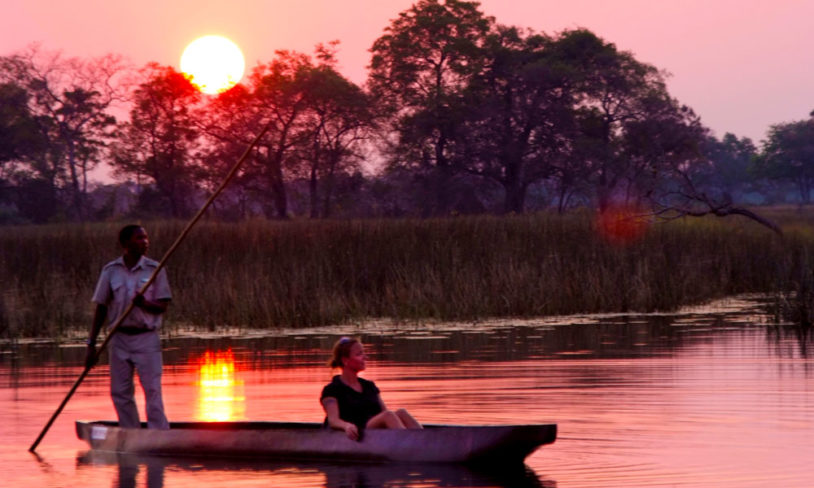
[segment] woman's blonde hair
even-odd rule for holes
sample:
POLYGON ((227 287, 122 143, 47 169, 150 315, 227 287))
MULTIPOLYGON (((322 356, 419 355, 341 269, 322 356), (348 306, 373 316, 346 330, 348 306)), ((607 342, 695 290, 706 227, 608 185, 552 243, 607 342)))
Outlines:
POLYGON ((343 366, 342 359, 348 357, 351 349, 354 344, 361 343, 358 339, 350 337, 342 337, 333 346, 331 359, 328 364, 332 368, 340 368, 343 366))

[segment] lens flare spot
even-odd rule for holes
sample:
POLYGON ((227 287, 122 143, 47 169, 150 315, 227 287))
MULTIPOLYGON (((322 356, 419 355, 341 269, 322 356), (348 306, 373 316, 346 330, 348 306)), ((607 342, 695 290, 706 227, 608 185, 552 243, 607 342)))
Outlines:
POLYGON ((652 218, 648 214, 644 208, 634 205, 612 205, 607 208, 598 212, 596 219, 596 229, 600 236, 613 244, 624 245, 630 244, 639 240, 644 236, 651 223, 652 218))

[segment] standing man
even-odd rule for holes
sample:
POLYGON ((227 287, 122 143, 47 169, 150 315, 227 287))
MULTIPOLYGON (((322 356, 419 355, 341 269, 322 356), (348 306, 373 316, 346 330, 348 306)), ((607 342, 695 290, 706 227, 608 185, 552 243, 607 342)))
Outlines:
POLYGON ((110 340, 109 356, 112 400, 116 410, 120 427, 140 428, 140 421, 134 397, 134 371, 138 372, 140 381, 145 395, 148 428, 169 429, 169 424, 165 415, 161 390, 162 358, 159 330, 163 314, 167 308, 171 295, 165 269, 161 269, 154 281, 142 296, 138 292, 158 266, 157 262, 144 256, 150 244, 145 228, 138 225, 128 225, 121 229, 118 239, 123 251, 122 256, 103 267, 92 300, 97 305, 87 345, 86 366, 90 369, 94 364, 96 339, 107 317, 109 327, 120 317, 132 301, 136 305, 119 326, 110 340))

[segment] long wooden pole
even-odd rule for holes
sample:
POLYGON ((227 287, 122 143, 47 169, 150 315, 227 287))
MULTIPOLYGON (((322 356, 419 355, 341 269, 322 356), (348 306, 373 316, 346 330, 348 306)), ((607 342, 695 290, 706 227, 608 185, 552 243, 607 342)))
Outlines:
MULTIPOLYGON (((193 227, 202 216, 215 199, 225 188, 234 176, 251 151, 271 126, 270 120, 250 144, 226 176, 220 185, 189 222, 164 255, 156 268, 148 280, 142 287, 138 293, 143 294, 154 281, 160 271, 193 227)), ((42 439, 81 383, 87 375, 92 367, 86 365, 83 371, 77 379, 68 393, 28 450, 34 452, 42 439)), ((93 364, 95 364, 118 327, 134 308, 134 302, 131 301, 125 311, 121 314, 110 328, 109 332, 99 348, 95 353, 93 364)))

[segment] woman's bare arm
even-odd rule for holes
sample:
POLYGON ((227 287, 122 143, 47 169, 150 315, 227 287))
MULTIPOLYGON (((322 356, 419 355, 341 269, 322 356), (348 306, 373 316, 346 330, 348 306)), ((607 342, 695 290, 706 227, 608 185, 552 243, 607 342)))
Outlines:
POLYGON ((329 426, 334 429, 343 430, 351 440, 359 440, 359 434, 357 426, 349 422, 342 420, 339 416, 339 409, 337 400, 332 397, 324 397, 321 402, 326 414, 329 426))

